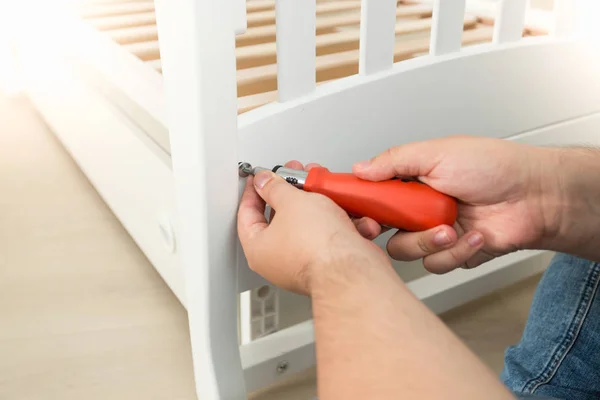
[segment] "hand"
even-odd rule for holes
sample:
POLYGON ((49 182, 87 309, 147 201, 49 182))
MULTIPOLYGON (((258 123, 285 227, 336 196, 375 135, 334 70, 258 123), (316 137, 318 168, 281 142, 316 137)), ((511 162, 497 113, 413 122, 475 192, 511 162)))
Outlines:
POLYGON ((533 245, 539 241, 544 232, 544 219, 541 174, 541 150, 506 140, 465 136, 455 136, 441 139, 414 143, 391 148, 369 161, 356 164, 352 171, 360 178, 376 181, 399 177, 413 177, 441 192, 460 199, 457 222, 453 227, 442 226, 423 232, 414 233, 398 232, 388 241, 387 250, 392 258, 404 261, 410 261, 422 258, 426 270, 435 273, 445 273, 458 267, 472 268, 499 256, 533 245))
MULTIPOLYGON (((271 172, 265 171, 249 177, 241 201, 238 213, 238 232, 243 249, 251 269, 275 285, 300 294, 310 295, 315 283, 344 276, 344 268, 348 268, 350 264, 366 266, 377 259, 389 263, 384 252, 370 241, 362 237, 346 212, 325 196, 299 190, 271 172), (275 212, 271 214, 270 223, 264 217, 266 202, 275 212), (360 259, 361 263, 346 263, 350 259, 360 259)), ((304 167, 298 162, 288 162, 285 167, 301 169, 304 167)))

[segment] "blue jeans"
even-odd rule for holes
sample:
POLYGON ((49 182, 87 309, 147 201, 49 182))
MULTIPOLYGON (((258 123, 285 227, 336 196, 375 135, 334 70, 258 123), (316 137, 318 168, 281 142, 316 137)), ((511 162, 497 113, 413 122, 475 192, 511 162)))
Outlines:
POLYGON ((565 254, 556 254, 543 276, 536 290, 525 329, 520 341, 506 350, 504 368, 501 374, 502 381, 518 398, 525 399, 591 400, 600 398, 600 296, 599 292, 600 272, 600 264, 565 254))

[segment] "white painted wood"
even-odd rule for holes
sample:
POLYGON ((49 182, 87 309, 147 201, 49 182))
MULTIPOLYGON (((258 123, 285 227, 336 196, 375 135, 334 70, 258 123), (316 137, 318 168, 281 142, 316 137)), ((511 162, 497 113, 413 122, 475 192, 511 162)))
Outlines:
MULTIPOLYGON (((239 139, 236 144, 234 83, 227 81, 228 55, 221 55, 207 64, 198 52, 216 53, 215 43, 204 46, 169 41, 167 75, 186 76, 186 86, 170 92, 173 107, 185 116, 168 125, 180 136, 174 136, 175 162, 197 160, 189 165, 190 175, 178 173, 180 192, 192 194, 183 198, 185 220, 192 219, 184 233, 197 232, 200 239, 193 244, 206 251, 209 241, 227 237, 226 229, 215 229, 217 239, 206 236, 209 229, 234 215, 235 195, 221 195, 231 189, 210 179, 228 174, 232 182, 237 176, 228 162, 237 160, 235 152, 257 164, 279 163, 293 158, 324 163, 333 169, 344 170, 355 160, 372 155, 390 145, 460 132, 502 137, 528 131, 515 139, 537 144, 599 143, 600 115, 586 116, 600 110, 600 86, 596 72, 600 64, 598 50, 578 42, 537 38, 495 49, 491 46, 480 46, 445 58, 442 64, 428 58, 408 61, 373 76, 356 76, 323 85, 323 90, 280 104, 276 104, 241 115, 239 139), (199 215, 200 205, 218 201, 216 216, 199 215), (282 142, 301 133, 311 147, 282 142), (208 165, 208 176, 198 170, 204 156, 217 161, 208 165), (218 126, 221 137, 195 135, 218 126), (202 190, 218 186, 219 198, 202 190), (224 166, 226 173, 209 169, 217 165, 224 166), (558 121, 568 121, 549 128, 538 129, 558 121), (286 132, 283 138, 274 137, 274 133, 286 132), (201 95, 212 92, 209 102, 201 95), (209 84, 211 92, 199 90, 209 84)), ((162 103, 162 81, 156 84, 143 63, 135 62, 84 28, 73 25, 62 36, 54 30, 41 40, 46 50, 39 52, 40 39, 29 38, 25 60, 31 81, 29 93, 80 166, 180 299, 185 284, 193 288, 195 309, 190 313, 196 366, 205 363, 212 372, 198 376, 202 399, 217 398, 218 383, 238 392, 230 397, 242 399, 240 381, 239 364, 243 365, 247 388, 261 387, 277 378, 274 367, 284 354, 269 352, 268 343, 275 349, 290 349, 285 358, 293 369, 313 363, 306 329, 298 336, 275 336, 255 347, 241 348, 241 361, 231 345, 238 340, 230 327, 233 319, 216 307, 235 300, 235 293, 245 286, 256 287, 259 280, 247 268, 239 249, 216 255, 216 263, 200 263, 185 280, 177 266, 169 270, 177 256, 168 252, 155 225, 173 210, 171 197, 174 182, 169 170, 169 161, 145 134, 149 121, 164 128, 167 124, 162 103), (91 33, 87 51, 68 37, 91 33), (225 266, 235 256, 240 257, 238 278, 225 266), (218 382, 218 368, 227 369, 226 381, 218 382), (77 70, 77 78, 66 73, 72 66, 77 70), (205 309, 214 313, 196 318, 205 309), (210 343, 204 329, 214 334, 210 343), (110 82, 110 91, 101 82, 110 82), (70 65, 57 62, 64 58, 70 65), (238 288, 231 287, 237 278, 238 288)), ((511 282, 525 276, 510 263, 481 277, 464 274, 422 278, 409 284, 415 292, 427 293, 429 307, 451 307, 493 289, 494 284, 511 282)), ((166 10, 179 16, 166 21, 212 32, 221 53, 225 37, 233 43, 233 28, 214 28, 204 15, 192 20, 185 7, 166 10), (201 28, 194 21, 205 22, 201 28)), ((195 247, 187 260, 204 260, 213 253, 203 253, 195 247)), ((45 26, 41 17, 29 23, 45 26)), ((195 44, 207 36, 195 34, 195 44)), ((175 227, 176 238, 181 236, 180 227, 175 227)), ((178 35, 173 29, 167 37, 178 35)))
POLYGON ((354 161, 371 157, 390 146, 457 133, 504 137, 558 121, 573 118, 600 110, 600 80, 597 73, 600 68, 600 49, 577 41, 557 41, 547 37, 536 37, 501 47, 489 44, 465 48, 459 53, 449 55, 440 62, 437 58, 421 57, 399 63, 391 70, 370 78, 353 76, 322 85, 314 95, 285 104, 272 104, 239 115, 239 150, 241 158, 255 165, 275 165, 289 159, 324 163, 334 170, 348 171, 354 161), (288 137, 303 137, 303 142, 289 141, 288 137))
POLYGON ((522 39, 528 0, 501 0, 498 5, 498 15, 494 25, 494 32, 493 41, 497 44, 516 41, 522 39))
POLYGON ((40 47, 40 38, 34 38, 31 42, 21 38, 18 43, 20 63, 26 84, 26 92, 83 172, 183 305, 186 306, 185 283, 177 252, 171 253, 164 247, 159 226, 160 219, 173 217, 173 183, 168 156, 147 141, 147 136, 116 107, 92 87, 84 82, 87 76, 76 74, 73 67, 60 61, 56 51, 49 44, 40 47))
MULTIPOLYGON (((470 270, 459 270, 443 275, 430 275, 407 284, 408 288, 434 312, 438 314, 459 306, 490 292, 504 287, 541 272, 546 268, 551 254, 531 251, 516 253, 494 260, 483 266, 470 270)), ((250 391, 269 385, 292 374, 313 366, 316 363, 313 320, 309 320, 240 347, 247 384, 250 391), (282 374, 277 373, 277 365, 282 362, 286 362, 289 368, 282 374)))
POLYGON ((316 0, 276 0, 276 30, 277 68, 277 80, 279 100, 283 102, 306 95, 314 91, 316 86, 316 41, 316 0))
POLYGON ((569 35, 575 32, 577 19, 577 0, 554 0, 554 25, 552 29, 552 35, 562 36, 569 35))
POLYGON ((361 7, 360 37, 359 64, 359 74, 364 75, 368 75, 391 68, 394 62, 394 51, 396 20, 396 0, 362 0, 361 7))
POLYGON ((231 4, 233 8, 233 17, 234 31, 236 35, 239 35, 245 33, 247 29, 246 8, 246 0, 232 0, 231 4))
POLYGON ((185 272, 186 294, 196 389, 198 399, 236 399, 245 397, 246 391, 238 345, 238 309, 236 257, 237 238, 235 229, 238 199, 235 184, 238 179, 236 146, 237 131, 235 39, 230 3, 210 0, 155 0, 169 126, 179 249, 181 264, 185 272))
POLYGON ((465 15, 465 8, 466 4, 465 0, 457 0, 453 1, 443 0, 434 0, 433 23, 431 35, 430 55, 441 55, 459 51, 461 48, 461 41, 463 30, 463 22, 465 15))
MULTIPOLYGON (((551 31, 554 24, 553 12, 548 10, 528 7, 525 17, 525 28, 536 33, 543 33, 545 34, 551 31)), ((468 0, 466 4, 466 12, 472 15, 476 15, 488 23, 494 23, 498 15, 498 1, 480 0, 468 0)))

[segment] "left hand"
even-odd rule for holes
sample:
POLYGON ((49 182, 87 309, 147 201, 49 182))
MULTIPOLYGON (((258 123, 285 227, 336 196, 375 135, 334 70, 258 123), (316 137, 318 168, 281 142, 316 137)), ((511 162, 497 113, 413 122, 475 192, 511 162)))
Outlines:
MULTIPOLYGON (((269 171, 262 171, 254 177, 249 177, 241 201, 238 213, 238 232, 243 249, 251 269, 275 285, 300 294, 311 295, 315 284, 320 282, 343 279, 345 269, 351 264, 346 261, 353 259, 362 261, 351 265, 361 265, 367 268, 374 261, 382 261, 389 264, 389 260, 384 252, 375 244, 361 236, 360 229, 369 236, 380 226, 373 221, 352 221, 346 212, 325 196, 300 190, 269 171), (275 210, 269 224, 264 215, 266 202, 275 210)), ((301 169, 304 167, 298 162, 288 162, 285 167, 301 169)))

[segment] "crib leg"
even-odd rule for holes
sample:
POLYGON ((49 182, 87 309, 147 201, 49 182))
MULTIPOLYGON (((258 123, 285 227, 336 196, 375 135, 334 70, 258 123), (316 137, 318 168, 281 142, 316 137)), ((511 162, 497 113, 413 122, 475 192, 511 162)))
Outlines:
POLYGON ((235 224, 238 198, 236 81, 235 38, 229 1, 199 0, 156 0, 155 4, 169 123, 172 163, 175 184, 177 245, 186 281, 186 304, 188 312, 197 396, 201 400, 246 398, 246 394, 237 333, 236 238, 235 224))

